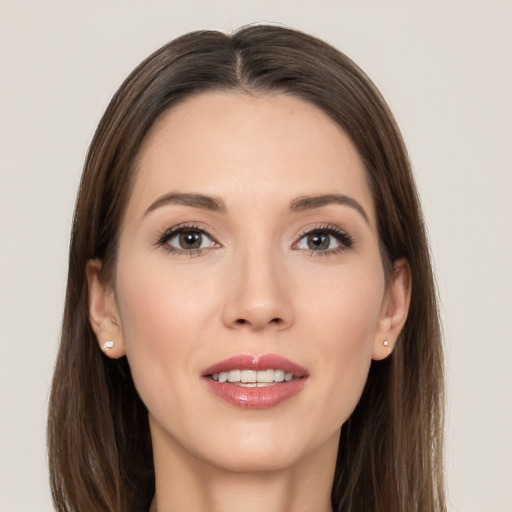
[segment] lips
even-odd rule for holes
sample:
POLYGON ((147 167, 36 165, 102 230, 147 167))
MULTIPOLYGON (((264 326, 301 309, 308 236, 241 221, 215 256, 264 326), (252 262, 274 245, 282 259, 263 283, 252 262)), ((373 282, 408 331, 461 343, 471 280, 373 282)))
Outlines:
POLYGON ((308 374, 307 370, 295 363, 281 356, 273 354, 266 354, 261 356, 245 355, 239 355, 220 362, 206 369, 203 373, 203 380, 211 392, 228 403, 237 407, 255 409, 265 409, 273 407, 294 396, 302 390, 307 380, 308 374))

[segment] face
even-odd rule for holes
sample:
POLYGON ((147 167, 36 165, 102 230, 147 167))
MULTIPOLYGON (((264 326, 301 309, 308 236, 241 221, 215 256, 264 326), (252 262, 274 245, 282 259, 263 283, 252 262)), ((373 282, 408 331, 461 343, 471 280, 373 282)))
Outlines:
POLYGON ((381 347, 392 326, 390 296, 380 258, 374 207, 361 160, 346 134, 319 109, 297 98, 284 95, 252 96, 240 93, 212 92, 193 97, 168 111, 152 129, 140 153, 136 178, 121 228, 117 266, 113 285, 103 288, 108 317, 116 319, 108 336, 118 336, 110 357, 127 356, 138 392, 148 409, 156 458, 159 450, 179 452, 220 467, 239 470, 287 467, 327 447, 335 451, 340 428, 359 401, 372 359, 386 356, 381 347))

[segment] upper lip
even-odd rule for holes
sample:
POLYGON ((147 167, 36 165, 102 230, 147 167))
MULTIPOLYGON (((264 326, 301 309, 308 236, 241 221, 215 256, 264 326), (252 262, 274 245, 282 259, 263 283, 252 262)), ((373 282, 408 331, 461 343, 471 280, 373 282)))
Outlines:
POLYGON ((292 373, 296 377, 304 377, 308 375, 307 370, 296 363, 282 356, 275 354, 252 355, 248 354, 243 354, 231 357, 216 363, 209 367, 203 372, 203 376, 205 376, 237 369, 242 370, 256 370, 279 369, 283 370, 288 373, 292 373))

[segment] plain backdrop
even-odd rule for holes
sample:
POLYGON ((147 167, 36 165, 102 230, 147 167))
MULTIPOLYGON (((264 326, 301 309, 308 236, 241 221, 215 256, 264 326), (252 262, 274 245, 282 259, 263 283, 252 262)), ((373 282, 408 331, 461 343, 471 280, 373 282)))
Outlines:
POLYGON ((0 0, 0 277, 0 510, 4 512, 52 511, 45 448, 45 424, 49 385, 58 343, 67 268, 68 235, 76 190, 87 147, 100 117, 115 90, 136 64, 158 47, 184 32, 201 28, 229 30, 251 22, 277 22, 318 35, 352 57, 376 82, 396 115, 409 149, 428 222, 439 285, 446 340, 448 405, 446 454, 450 512, 512 512, 512 2, 489 0, 474 2, 369 1, 229 0, 218 1, 0 0))

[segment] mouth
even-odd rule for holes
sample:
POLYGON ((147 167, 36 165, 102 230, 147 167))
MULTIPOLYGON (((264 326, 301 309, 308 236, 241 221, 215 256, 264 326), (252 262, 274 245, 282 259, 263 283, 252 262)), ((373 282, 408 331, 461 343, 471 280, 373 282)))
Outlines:
POLYGON ((290 382, 299 378, 290 372, 286 372, 282 369, 248 370, 235 369, 207 375, 208 378, 220 383, 228 382, 235 385, 243 387, 266 387, 275 385, 284 382, 290 382))
POLYGON ((209 390, 217 397, 236 407, 255 409, 266 409, 274 407, 298 394, 304 387, 309 375, 306 369, 287 359, 274 354, 267 354, 259 356, 245 355, 236 356, 217 363, 203 372, 203 378, 209 390))

